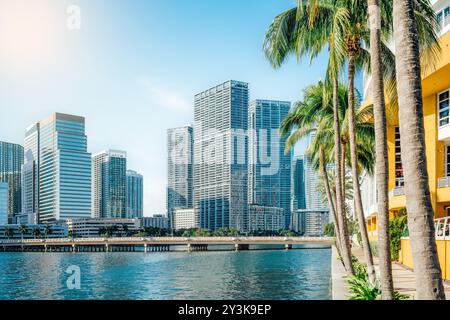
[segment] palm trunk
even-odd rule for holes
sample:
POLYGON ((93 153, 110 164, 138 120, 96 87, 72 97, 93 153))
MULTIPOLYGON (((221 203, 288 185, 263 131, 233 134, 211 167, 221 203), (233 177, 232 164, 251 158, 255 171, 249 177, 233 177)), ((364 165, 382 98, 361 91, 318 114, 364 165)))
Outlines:
POLYGON ((378 215, 377 213, 378 231, 378 252, 379 258, 380 280, 383 300, 392 300, 394 295, 390 247, 389 226, 389 208, 388 185, 389 176, 388 165, 387 132, 387 126, 384 93, 384 86, 382 74, 381 48, 380 31, 381 25, 380 21, 379 0, 368 0, 371 24, 370 43, 371 64, 372 76, 372 90, 371 95, 373 100, 374 108, 375 141, 376 149, 376 175, 377 197, 378 215))
MULTIPOLYGON (((346 174, 346 143, 342 141, 341 163, 341 177, 342 193, 343 201, 345 204, 346 198, 346 189, 345 184, 346 178, 345 180, 346 174)), ((346 211, 345 214, 346 216, 346 211)))
POLYGON ((362 243, 362 247, 370 283, 375 283, 376 277, 371 249, 369 241, 363 208, 360 187, 359 181, 358 162, 357 154, 356 135, 355 112, 355 99, 354 95, 355 91, 354 85, 355 69, 355 53, 349 49, 348 76, 348 119, 350 147, 350 153, 352 174, 354 201, 354 210, 358 222, 362 243))
POLYGON ((424 133, 420 61, 417 28, 414 15, 412 0, 395 0, 393 10, 394 36, 396 51, 395 57, 397 74, 399 116, 401 143, 401 153, 404 173, 406 202, 408 214, 408 222, 410 238, 416 281, 416 298, 422 300, 440 300, 445 298, 440 266, 438 260, 434 228, 434 213, 431 203, 428 179, 426 152, 424 133))
POLYGON ((343 260, 348 276, 354 276, 354 271, 352 263, 351 250, 349 239, 344 207, 344 200, 342 192, 341 165, 341 155, 342 149, 341 143, 339 111, 338 92, 338 81, 336 77, 333 78, 333 103, 334 123, 335 159, 336 181, 336 211, 340 231, 341 229, 340 238, 343 260))
POLYGON ((325 158, 325 152, 322 146, 320 149, 320 168, 325 188, 330 210, 332 214, 334 221, 335 232, 338 251, 341 252, 341 247, 339 238, 340 238, 341 231, 339 227, 338 226, 338 221, 335 207, 335 203, 332 195, 330 186, 329 181, 327 169, 327 164, 325 158))

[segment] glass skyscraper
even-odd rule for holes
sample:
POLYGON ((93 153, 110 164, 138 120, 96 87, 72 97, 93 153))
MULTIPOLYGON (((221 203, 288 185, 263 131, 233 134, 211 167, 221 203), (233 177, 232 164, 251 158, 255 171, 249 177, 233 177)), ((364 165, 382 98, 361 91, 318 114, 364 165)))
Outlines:
POLYGON ((9 219, 12 219, 13 214, 17 214, 21 212, 21 202, 22 192, 21 187, 22 183, 21 178, 21 168, 23 163, 24 151, 23 147, 21 145, 0 141, 0 182, 4 182, 8 184, 8 213, 9 219))
POLYGON ((290 102, 265 100, 257 100, 250 103, 249 114, 249 158, 248 187, 249 203, 267 207, 276 207, 284 209, 284 215, 285 221, 283 227, 289 227, 290 223, 291 199, 291 171, 292 151, 285 155, 285 148, 287 137, 281 137, 279 134, 279 128, 281 123, 288 113, 291 105, 290 102))
POLYGON ((293 183, 293 205, 292 203, 293 210, 306 209, 306 202, 305 183, 304 156, 299 156, 294 159, 293 164, 292 185, 293 183))
POLYGON ((28 215, 33 223, 38 223, 39 200, 39 154, 39 122, 38 122, 26 128, 24 148, 24 164, 22 167, 22 213, 28 215))
POLYGON ((3 225, 8 224, 8 183, 4 182, 0 182, 0 225, 3 225))
MULTIPOLYGON (((87 137, 85 133, 85 121, 83 117, 59 113, 55 113, 40 122, 38 126, 30 128, 26 136, 26 146, 27 163, 37 159, 38 201, 38 222, 48 222, 73 218, 85 218, 90 216, 91 206, 91 155, 87 151, 87 137)), ((26 186, 27 193, 34 188, 32 186, 26 186)), ((32 179, 27 178, 28 183, 34 183, 32 179)), ((27 207, 30 202, 27 198, 27 207)))
POLYGON ((106 150, 92 156, 92 195, 93 199, 92 206, 92 218, 126 218, 126 152, 115 150, 106 150))
POLYGON ((185 209, 193 207, 193 129, 190 125, 181 127, 168 129, 167 134, 168 161, 167 182, 167 213, 169 221, 169 227, 174 229, 174 209, 181 208, 185 209))
POLYGON ((195 95, 194 118, 194 206, 196 218, 201 228, 216 230, 220 228, 236 228, 242 230, 246 229, 245 223, 248 207, 247 196, 247 172, 248 168, 247 143, 249 88, 248 83, 230 80, 195 95))
POLYGON ((127 170, 126 173, 126 218, 143 218, 143 176, 132 170, 127 170))

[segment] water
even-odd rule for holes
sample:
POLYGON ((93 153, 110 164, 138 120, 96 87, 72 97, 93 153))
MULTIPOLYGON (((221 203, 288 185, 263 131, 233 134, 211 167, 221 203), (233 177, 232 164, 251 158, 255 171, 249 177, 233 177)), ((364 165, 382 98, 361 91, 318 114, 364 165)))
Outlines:
POLYGON ((230 251, 216 251, 189 253, 181 252, 143 253, 127 253, 123 252, 105 253, 0 253, 0 299, 199 299, 203 300, 214 299, 330 299, 331 249, 306 248, 298 250, 266 250, 234 252, 230 251), (79 266, 81 271, 81 289, 69 290, 66 283, 70 275, 65 272, 72 265, 79 266))

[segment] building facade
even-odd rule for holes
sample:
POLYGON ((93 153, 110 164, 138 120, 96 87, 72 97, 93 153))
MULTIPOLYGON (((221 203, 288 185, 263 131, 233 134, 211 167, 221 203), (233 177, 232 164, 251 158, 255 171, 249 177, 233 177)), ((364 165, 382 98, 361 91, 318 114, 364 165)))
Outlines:
POLYGON ((127 170, 126 173, 126 218, 143 218, 143 176, 132 170, 127 170))
POLYGON ((174 221, 174 230, 176 230, 198 228, 198 226, 196 223, 195 215, 195 211, 193 208, 181 209, 183 208, 179 208, 174 210, 174 215, 173 213, 174 221))
MULTIPOLYGON (((436 230, 436 244, 443 278, 450 280, 450 262, 449 255, 445 253, 449 245, 448 238, 448 228, 445 232, 445 221, 450 222, 450 123, 449 119, 450 83, 450 50, 450 0, 432 0, 431 3, 435 10, 438 22, 441 28, 439 36, 439 42, 442 49, 438 63, 432 68, 422 68, 422 94, 424 123, 425 150, 429 183, 430 196, 435 216, 436 230)), ((388 121, 387 134, 389 170, 389 213, 391 218, 405 213, 406 203, 403 174, 403 164, 401 154, 399 122, 398 117, 393 117, 388 121)), ((368 231, 373 241, 377 241, 378 221, 376 198, 368 192, 367 194, 362 193, 368 231)), ((404 238, 401 243, 400 262, 409 267, 413 267, 410 243, 408 238, 404 238)), ((366 75, 365 80, 366 95, 363 106, 371 104, 371 77, 366 75)), ((370 184, 375 184, 375 179, 367 179, 367 190, 371 190, 370 184)))
POLYGON ((21 200, 22 198, 22 185, 21 170, 23 163, 24 153, 24 149, 21 145, 0 141, 0 182, 4 182, 8 183, 8 219, 12 220, 13 215, 21 212, 22 208, 21 200))
POLYGON ((249 217, 248 232, 266 231, 270 231, 277 232, 285 228, 285 216, 284 209, 279 207, 272 207, 256 205, 249 205, 249 217))
POLYGON ((105 150, 92 156, 92 218, 104 218, 108 219, 121 218, 126 218, 126 184, 127 180, 126 173, 126 152, 117 150, 105 150))
POLYGON ((51 232, 46 235, 45 233, 47 225, 45 224, 25 224, 25 232, 22 234, 20 231, 20 224, 0 225, 0 240, 4 240, 9 238, 5 235, 5 231, 8 227, 12 234, 9 239, 15 240, 26 239, 47 238, 51 239, 60 238, 66 238, 68 235, 68 228, 67 224, 63 223, 62 224, 58 223, 59 224, 49 224, 51 232))
POLYGON ((174 228, 174 210, 177 208, 193 208, 193 128, 190 126, 181 127, 168 129, 167 134, 168 161, 167 182, 167 199, 166 203, 169 222, 169 227, 174 228))
POLYGON ((68 231, 75 237, 87 238, 91 237, 92 238, 102 236, 108 233, 112 236, 126 236, 130 233, 134 233, 138 232, 140 227, 140 223, 138 219, 107 219, 103 218, 99 219, 93 218, 88 218, 86 219, 68 219, 66 222, 68 227, 68 231))
POLYGON ((39 139, 40 123, 37 122, 27 128, 25 133, 24 154, 24 164, 22 167, 22 214, 25 214, 29 216, 29 220, 36 224, 38 223, 39 201, 39 166, 40 162, 39 160, 40 156, 39 139))
POLYGON ((248 122, 248 133, 249 145, 248 160, 249 164, 248 169, 248 200, 250 204, 255 204, 265 207, 277 207, 283 209, 284 219, 284 224, 282 228, 290 226, 291 196, 291 172, 292 152, 285 154, 285 149, 287 137, 280 137, 279 132, 280 124, 289 112, 291 106, 290 102, 266 100, 257 100, 250 103, 248 122))
POLYGON ((168 229, 169 224, 168 217, 164 215, 160 214, 156 214, 151 217, 144 217, 140 219, 140 224, 141 228, 146 228, 150 227, 162 229, 168 229))
POLYGON ((27 213, 36 214, 36 220, 40 222, 49 222, 71 218, 82 218, 90 216, 91 198, 91 166, 90 155, 87 151, 87 137, 85 133, 85 121, 83 117, 58 113, 52 115, 27 129, 25 145, 25 153, 27 161, 24 167, 25 177, 24 181, 25 209, 27 213))
POLYGON ((247 197, 248 143, 247 139, 248 121, 249 88, 248 83, 230 80, 195 95, 194 120, 194 208, 199 226, 213 231, 222 228, 234 228, 244 231, 247 227, 247 197))
POLYGON ((294 159, 293 163, 292 176, 292 187, 293 185, 292 192, 292 211, 295 211, 299 209, 306 209, 306 200, 305 183, 305 179, 304 156, 299 156, 294 159))
POLYGON ((0 225, 4 225, 8 224, 9 213, 8 210, 8 204, 9 186, 7 182, 0 182, 0 225))

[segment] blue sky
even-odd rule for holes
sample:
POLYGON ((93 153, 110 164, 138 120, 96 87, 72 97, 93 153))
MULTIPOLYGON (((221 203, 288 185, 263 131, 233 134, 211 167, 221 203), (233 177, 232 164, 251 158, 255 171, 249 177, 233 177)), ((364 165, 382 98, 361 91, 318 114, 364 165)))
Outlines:
POLYGON ((275 15, 293 6, 295 0, 129 0, 71 0, 0 0, 0 115, 0 140, 23 144, 25 127, 55 111, 83 116, 86 120, 89 152, 94 153, 108 148, 125 150, 128 154, 128 167, 143 174, 145 182, 145 216, 165 212, 166 160, 166 128, 193 123, 193 98, 196 93, 229 79, 250 82, 251 99, 299 100, 302 89, 322 78, 326 64, 325 55, 314 61, 312 67, 307 63, 300 64, 293 58, 279 70, 272 69, 261 51, 265 32, 275 15), (69 30, 66 25, 69 16, 66 11, 69 5, 77 5, 81 10, 81 30, 69 30))

